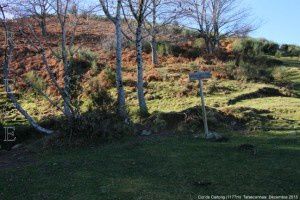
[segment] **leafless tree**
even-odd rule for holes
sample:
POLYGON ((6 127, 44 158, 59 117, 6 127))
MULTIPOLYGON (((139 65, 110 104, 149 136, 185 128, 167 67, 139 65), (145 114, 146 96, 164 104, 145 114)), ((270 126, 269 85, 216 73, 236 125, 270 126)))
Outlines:
POLYGON ((151 13, 151 9, 148 8, 150 8, 151 0, 126 0, 126 5, 123 5, 123 10, 124 16, 126 21, 128 25, 128 29, 129 29, 134 33, 135 37, 136 49, 137 53, 136 57, 137 65, 137 88, 139 107, 141 115, 147 115, 148 113, 148 109, 146 104, 144 92, 143 69, 143 59, 142 54, 143 34, 142 34, 144 23, 145 25, 145 20, 151 13), (132 17, 130 19, 126 19, 127 14, 128 15, 132 17), (127 13, 125 9, 124 8, 128 8, 128 12, 127 13), (134 25, 133 27, 131 21, 134 21, 134 25))
POLYGON ((56 1, 54 0, 21 0, 17 1, 9 0, 13 6, 12 10, 13 9, 15 13, 18 17, 31 17, 31 18, 36 20, 38 23, 41 29, 42 34, 45 36, 47 33, 47 19, 50 14, 52 11, 51 5, 56 1))
POLYGON ((243 36, 256 29, 250 21, 250 10, 241 7, 242 3, 242 0, 185 0, 181 1, 177 1, 183 15, 187 19, 193 21, 192 25, 187 25, 191 28, 197 29, 202 37, 205 41, 207 53, 213 53, 215 49, 217 49, 220 43, 220 40, 227 37, 236 36, 243 36))
MULTIPOLYGON (((61 31, 61 58, 63 63, 64 69, 64 104, 65 114, 69 117, 71 117, 72 113, 71 106, 71 100, 70 93, 71 93, 70 89, 71 85, 71 70, 69 58, 71 55, 68 54, 72 53, 72 49, 74 44, 73 36, 69 44, 69 48, 67 50, 67 26, 68 12, 75 4, 75 2, 71 0, 56 0, 56 2, 53 7, 55 11, 57 18, 58 19, 61 31), (70 4, 73 3, 72 5, 70 4)), ((77 21, 75 21, 73 35, 75 34, 76 29, 77 25, 77 21)))
MULTIPOLYGON (((57 108, 71 121, 78 116, 79 112, 79 108, 74 105, 71 100, 71 87, 72 71, 70 63, 70 59, 74 56, 78 49, 75 49, 74 45, 74 41, 79 18, 76 13, 70 14, 69 11, 77 2, 73 0, 56 0, 51 6, 54 12, 53 16, 57 19, 60 30, 60 45, 57 51, 59 55, 51 47, 48 36, 38 34, 30 20, 26 20, 22 22, 19 26, 20 31, 24 39, 26 39, 28 44, 34 49, 36 53, 41 55, 42 59, 43 65, 48 73, 52 84, 56 89, 59 93, 62 99, 63 104, 63 108, 60 107, 58 103, 51 101, 50 97, 42 91, 38 89, 38 92, 48 100, 51 104, 57 108), (56 76, 49 65, 47 54, 47 49, 51 52, 50 56, 54 57, 63 63, 64 79, 63 77, 64 82, 63 86, 60 86, 56 76)), ((29 83, 35 89, 36 89, 33 84, 29 83)))
POLYGON ((0 19, 3 26, 5 37, 5 45, 4 43, 5 49, 4 55, 3 70, 4 85, 8 97, 12 102, 14 106, 26 119, 35 129, 44 134, 49 135, 53 133, 55 132, 53 131, 45 128, 39 125, 18 102, 9 84, 9 79, 10 67, 13 55, 13 52, 15 47, 13 35, 12 31, 11 31, 6 18, 5 14, 5 10, 4 10, 7 5, 1 4, 0 5, 1 16, 0 19))
POLYGON ((116 48, 116 81, 118 96, 118 111, 121 116, 125 118, 127 117, 126 111, 125 96, 124 88, 123 84, 122 75, 122 40, 123 42, 122 35, 122 26, 121 11, 122 1, 120 0, 115 1, 103 0, 99 0, 103 10, 106 16, 113 22, 115 26, 116 48), (115 9, 114 12, 110 10, 115 9))
POLYGON ((145 28, 148 32, 150 36, 151 49, 152 55, 152 64, 155 66, 159 64, 158 56, 157 51, 157 37, 161 31, 161 30, 174 21, 177 17, 175 3, 174 5, 173 1, 167 0, 151 0, 150 9, 152 10, 151 14, 146 20, 145 28))

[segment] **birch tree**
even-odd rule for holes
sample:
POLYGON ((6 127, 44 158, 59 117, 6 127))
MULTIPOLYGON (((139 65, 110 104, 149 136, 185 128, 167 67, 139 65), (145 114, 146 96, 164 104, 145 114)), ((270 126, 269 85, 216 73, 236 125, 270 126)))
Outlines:
POLYGON ((152 63, 154 66, 158 65, 159 60, 158 62, 157 44, 157 33, 158 29, 157 24, 157 11, 158 5, 162 2, 158 0, 152 0, 152 23, 150 23, 150 27, 151 27, 150 31, 151 39, 151 45, 152 59, 152 63))
POLYGON ((79 4, 79 0, 55 0, 55 2, 52 6, 53 11, 54 9, 55 16, 58 22, 60 30, 60 56, 58 57, 62 62, 64 70, 64 83, 62 96, 64 101, 64 114, 71 120, 73 118, 78 116, 79 112, 79 108, 74 108, 73 104, 71 100, 71 93, 72 93, 71 89, 72 73, 73 69, 71 67, 71 60, 79 49, 80 47, 76 49, 75 46, 75 37, 78 25, 79 19, 78 12, 79 4))
MULTIPOLYGON (((72 114, 71 111, 71 99, 70 95, 71 91, 70 90, 71 74, 70 61, 68 60, 70 51, 68 53, 67 46, 67 32, 66 27, 67 23, 68 11, 71 7, 70 4, 71 0, 56 0, 56 4, 53 7, 56 13, 57 19, 58 19, 61 31, 61 58, 63 63, 64 71, 64 94, 65 92, 64 106, 65 114, 70 118, 72 114)), ((72 47, 73 43, 69 48, 69 50, 72 50, 72 47)))
POLYGON ((118 113, 124 118, 128 117, 127 116, 126 112, 125 95, 122 77, 122 40, 123 42, 122 35, 122 29, 121 10, 122 2, 121 0, 117 0, 117 2, 106 0, 99 0, 102 8, 105 14, 113 23, 115 27, 116 47, 116 81, 118 97, 118 113), (108 9, 112 7, 113 9, 115 6, 115 12, 114 14, 108 9))
MULTIPOLYGON (((74 105, 71 100, 71 79, 72 71, 70 63, 70 60, 74 55, 77 51, 74 46, 76 30, 78 23, 79 17, 74 14, 68 14, 69 10, 76 5, 76 2, 72 0, 56 0, 51 6, 54 12, 54 16, 58 22, 58 26, 60 29, 60 34, 59 47, 57 53, 51 46, 50 38, 42 34, 41 37, 34 28, 34 24, 31 24, 30 20, 26 20, 19 24, 19 28, 21 33, 23 37, 36 53, 41 55, 41 59, 44 66, 50 78, 52 85, 59 93, 62 101, 63 107, 59 106, 59 102, 52 101, 50 97, 42 91, 38 90, 37 92, 47 99, 50 104, 60 110, 68 119, 70 123, 77 117, 79 116, 79 108, 74 105), (63 86, 60 86, 56 76, 52 70, 49 64, 47 54, 50 50, 50 56, 57 59, 62 62, 64 75, 63 80, 63 86)), ((39 88, 34 87, 34 84, 30 83, 29 83, 35 90, 39 88)))
POLYGON ((198 30, 200 35, 205 41, 206 49, 208 53, 213 53, 219 46, 220 40, 227 37, 238 36, 244 36, 255 29, 255 26, 250 21, 250 10, 242 7, 241 8, 242 0, 184 0, 182 1, 177 1, 179 7, 182 13, 183 17, 193 23, 188 24, 187 26, 193 29, 198 30))
POLYGON ((151 0, 150 7, 152 11, 150 16, 146 19, 146 23, 145 27, 148 32, 149 31, 152 56, 152 64, 156 67, 159 63, 158 55, 157 50, 157 37, 162 29, 164 28, 171 23, 177 18, 176 9, 174 6, 175 5, 172 1, 168 0, 151 0))
MULTIPOLYGON (((144 92, 143 69, 142 45, 143 39, 142 31, 145 23, 145 19, 150 15, 151 11, 149 8, 151 1, 152 0, 127 0, 126 2, 128 7, 129 12, 132 17, 130 20, 134 20, 135 24, 135 30, 133 30, 132 26, 127 23, 129 28, 135 35, 136 52, 137 52, 136 58, 137 64, 137 91, 140 114, 143 116, 148 115, 148 109, 146 104, 144 92)), ((125 18, 127 13, 123 12, 125 18)), ((129 20, 125 21, 129 22, 129 20)))
POLYGON ((9 84, 9 79, 10 67, 13 55, 13 52, 15 47, 13 39, 13 35, 8 25, 4 9, 8 5, 0 4, 1 18, 0 18, 2 26, 3 26, 5 38, 5 43, 4 45, 5 49, 4 53, 3 72, 3 80, 6 92, 8 97, 13 104, 14 106, 26 119, 36 130, 44 134, 49 135, 54 133, 54 131, 45 128, 39 125, 18 102, 9 84))

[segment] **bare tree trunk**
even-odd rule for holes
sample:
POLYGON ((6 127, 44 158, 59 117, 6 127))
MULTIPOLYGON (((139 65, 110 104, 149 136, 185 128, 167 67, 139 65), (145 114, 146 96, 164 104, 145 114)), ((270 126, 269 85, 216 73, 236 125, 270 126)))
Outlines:
POLYGON ((137 79, 137 85, 138 99, 140 111, 140 113, 143 117, 144 116, 148 114, 148 109, 145 101, 144 90, 143 84, 144 86, 143 77, 143 67, 142 48, 142 34, 141 25, 138 25, 136 32, 136 41, 137 59, 137 74, 138 72, 137 79))
POLYGON ((121 117, 125 119, 128 117, 127 114, 126 109, 125 94, 122 77, 122 42, 123 38, 122 35, 121 16, 122 0, 118 0, 117 2, 116 15, 112 16, 109 10, 109 5, 108 1, 100 0, 100 3, 105 14, 114 24, 115 25, 116 49, 116 81, 118 97, 118 113, 121 117))
POLYGON ((159 63, 157 49, 157 41, 156 34, 152 36, 151 44, 152 54, 152 64, 155 66, 157 66, 159 63))
POLYGON ((156 66, 158 65, 158 61, 157 46, 157 24, 156 20, 157 16, 156 17, 157 13, 156 14, 157 5, 156 0, 153 0, 152 2, 153 6, 152 15, 152 24, 151 41, 152 57, 152 63, 155 67, 156 66))
POLYGON ((211 50, 210 54, 213 54, 217 52, 215 52, 216 50, 216 45, 214 40, 213 38, 210 42, 210 50, 211 50))
POLYGON ((71 108, 68 106, 71 105, 70 93, 71 71, 68 60, 68 55, 66 45, 66 33, 65 26, 63 25, 61 26, 62 36, 62 40, 61 44, 62 50, 62 56, 64 71, 64 88, 65 98, 64 105, 65 115, 66 113, 67 117, 71 117, 72 115, 71 108))
POLYGON ((212 54, 212 51, 210 39, 206 36, 205 35, 204 41, 205 39, 205 44, 206 50, 208 54, 212 54))
POLYGON ((27 113, 17 101, 14 95, 13 94, 11 89, 9 88, 8 83, 9 82, 5 81, 6 82, 5 87, 7 88, 6 91, 8 97, 11 101, 16 109, 22 114, 29 123, 29 124, 33 126, 33 128, 37 130, 39 132, 43 134, 49 135, 54 133, 54 131, 41 127, 31 116, 27 113))
POLYGON ((48 135, 49 135, 55 132, 54 131, 41 127, 22 107, 17 101, 17 100, 14 95, 12 90, 9 86, 9 68, 11 61, 14 47, 11 34, 8 27, 7 28, 6 20, 3 8, 0 4, 0 9, 3 17, 2 21, 5 31, 5 39, 8 46, 5 52, 5 56, 3 66, 3 78, 5 89, 6 92, 8 97, 12 102, 14 106, 26 119, 35 129, 41 133, 48 135))
POLYGON ((121 8, 121 0, 118 0, 118 4, 117 13, 115 24, 116 34, 116 81, 118 96, 118 112, 121 117, 125 118, 127 117, 126 110, 125 95, 122 77, 122 39, 121 20, 120 14, 121 8))
POLYGON ((45 16, 43 17, 42 18, 40 22, 40 26, 42 34, 44 37, 47 35, 46 18, 45 16))
MULTIPOLYGON (((136 54, 137 70, 137 91, 139 107, 139 111, 141 116, 147 116, 148 114, 148 110, 145 99, 144 91, 143 70, 142 44, 143 39, 142 32, 142 28, 144 24, 146 15, 148 14, 146 12, 149 7, 149 5, 150 1, 146 0, 139 0, 134 2, 136 6, 136 9, 134 8, 132 0, 128 0, 128 4, 131 12, 136 22, 135 36, 136 48, 137 56, 136 54)), ((126 19, 126 15, 124 15, 125 17, 126 19)))

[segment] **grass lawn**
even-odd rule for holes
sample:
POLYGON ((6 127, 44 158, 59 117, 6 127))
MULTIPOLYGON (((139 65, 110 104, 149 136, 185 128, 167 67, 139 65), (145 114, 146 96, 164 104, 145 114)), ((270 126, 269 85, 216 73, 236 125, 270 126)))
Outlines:
POLYGON ((250 195, 261 194, 275 194, 280 195, 299 194, 300 182, 300 158, 299 137, 293 136, 284 137, 262 136, 251 136, 247 137, 233 136, 229 142, 223 143, 212 143, 186 135, 176 136, 152 137, 144 141, 137 139, 132 139, 99 147, 80 149, 56 150, 37 155, 38 162, 30 166, 12 170, 4 170, 0 172, 0 199, 112 199, 197 199, 197 195, 246 194, 250 195), (250 152, 238 150, 237 146, 244 143, 251 143, 257 147, 257 156, 250 152), (211 183, 203 186, 199 183, 211 183))

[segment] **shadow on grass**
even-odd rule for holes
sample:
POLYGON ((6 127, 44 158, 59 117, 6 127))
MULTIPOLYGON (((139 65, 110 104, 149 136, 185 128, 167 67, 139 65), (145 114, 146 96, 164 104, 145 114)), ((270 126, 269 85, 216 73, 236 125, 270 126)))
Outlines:
MULTIPOLYGON (((203 128, 203 114, 201 109, 198 105, 187 109, 180 112, 167 112, 169 113, 161 112, 155 112, 149 117, 145 119, 142 123, 141 127, 152 131, 158 134, 164 132, 185 133, 197 133, 202 132, 203 128)), ((216 131, 221 129, 234 130, 239 130, 243 129, 245 125, 243 121, 238 119, 233 115, 211 107, 206 107, 207 115, 208 126, 212 131, 216 131)))
MULTIPOLYGON (((84 144, 94 144, 110 141, 118 140, 125 136, 132 136, 141 134, 145 130, 150 131, 156 134, 174 133, 193 134, 198 134, 203 132, 203 119, 201 107, 197 106, 178 112, 171 112, 167 113, 161 112, 154 112, 151 116, 144 118, 140 124, 128 124, 117 116, 114 112, 108 112, 93 110, 82 114, 81 118, 75 121, 72 129, 67 126, 68 122, 64 117, 54 117, 46 118, 41 121, 41 125, 47 128, 60 131, 61 134, 50 137, 45 144, 47 146, 65 145, 68 140, 76 146, 84 146, 84 144)), ((206 107, 208 124, 210 131, 221 132, 244 132, 249 129, 269 131, 276 130, 276 127, 273 127, 271 121, 273 118, 268 110, 260 110, 248 107, 230 107, 220 110, 210 107, 206 107)), ((43 139, 43 135, 30 126, 26 125, 15 125, 15 131, 16 141, 7 143, 0 139, 1 144, 3 149, 9 149, 16 144, 32 142, 43 139)), ((289 129, 297 131, 286 126, 285 131, 289 129)))
POLYGON ((47 146, 62 146, 70 144, 77 146, 83 146, 90 143, 100 143, 121 138, 127 134, 129 135, 133 135, 133 130, 132 126, 119 117, 113 110, 111 111, 96 109, 83 113, 77 118, 70 122, 63 116, 51 116, 43 118, 39 123, 42 127, 56 131, 56 133, 50 136, 46 136, 36 130, 28 124, 18 124, 6 125, 15 129, 14 133, 15 141, 11 142, 4 142, 4 128, 0 126, 1 135, 0 140, 0 144, 3 149, 10 150, 14 145, 22 143, 34 143, 39 141, 47 146))
POLYGON ((283 93, 283 92, 276 88, 266 87, 263 88, 261 88, 256 91, 250 93, 244 94, 241 95, 229 100, 228 103, 228 105, 232 105, 243 100, 247 100, 251 99, 267 97, 275 97, 279 96, 282 97, 291 96, 283 93))
POLYGON ((39 163, 21 170, 5 171, 0 172, 0 186, 4 189, 0 196, 13 199, 35 198, 39 199, 45 196, 50 199, 56 198, 87 199, 136 199, 140 198, 151 199, 188 199, 195 196, 204 195, 226 194, 230 193, 241 194, 297 194, 299 186, 300 175, 298 165, 300 161, 299 152, 299 138, 292 138, 288 139, 282 138, 254 137, 233 137, 231 141, 226 143, 211 143, 185 135, 168 137, 163 140, 147 140, 135 148, 129 149, 118 143, 110 144, 100 148, 71 149, 60 151, 51 151, 41 157, 39 163), (248 152, 242 152, 238 150, 237 146, 244 143, 252 143, 258 150, 257 156, 252 155, 248 152), (211 182, 209 186, 195 186, 193 182, 211 182))
POLYGON ((282 57, 280 60, 284 63, 282 64, 288 67, 296 67, 300 68, 300 60, 293 59, 289 58, 282 57))

